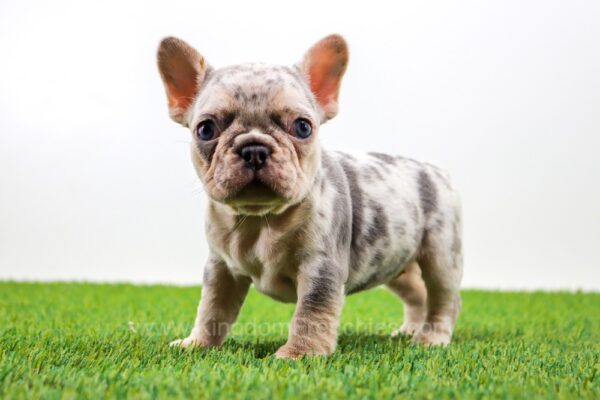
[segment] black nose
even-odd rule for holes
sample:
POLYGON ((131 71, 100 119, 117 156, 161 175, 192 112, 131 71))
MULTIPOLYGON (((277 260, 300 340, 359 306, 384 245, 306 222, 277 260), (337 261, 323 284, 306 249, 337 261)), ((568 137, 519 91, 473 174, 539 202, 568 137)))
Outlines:
POLYGON ((261 169, 264 165, 271 152, 269 148, 263 145, 251 144, 245 146, 240 149, 239 154, 244 161, 247 167, 255 171, 261 169))

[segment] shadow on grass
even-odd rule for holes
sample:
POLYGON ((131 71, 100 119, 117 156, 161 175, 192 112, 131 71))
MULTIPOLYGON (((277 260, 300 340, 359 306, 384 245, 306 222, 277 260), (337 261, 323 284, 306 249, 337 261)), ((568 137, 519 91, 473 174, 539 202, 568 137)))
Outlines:
MULTIPOLYGON (((340 334, 336 351, 338 354, 362 352, 366 353, 376 349, 394 348, 398 346, 402 347, 411 345, 410 338, 404 336, 392 337, 388 334, 372 334, 355 332, 357 333, 344 333, 340 334)), ((231 353, 244 352, 253 353, 256 358, 261 359, 269 357, 275 354, 279 347, 285 344, 286 340, 277 340, 255 338, 251 340, 241 340, 238 338, 229 338, 220 350, 226 352, 231 353)))
MULTIPOLYGON (((413 343, 411 337, 404 335, 392 337, 390 333, 373 333, 357 331, 342 331, 338 338, 338 344, 335 354, 338 355, 379 353, 386 352, 402 352, 408 349, 428 349, 420 345, 413 343)), ((272 357, 279 348, 287 342, 285 338, 276 339, 259 336, 246 337, 229 337, 222 347, 210 350, 206 355, 212 354, 213 351, 227 353, 231 355, 242 353, 251 355, 257 359, 272 357)), ((452 344, 463 345, 467 344, 472 345, 490 340, 490 337, 500 337, 500 332, 483 332, 468 330, 454 334, 452 344)), ((204 350, 198 349, 201 353, 204 350)))

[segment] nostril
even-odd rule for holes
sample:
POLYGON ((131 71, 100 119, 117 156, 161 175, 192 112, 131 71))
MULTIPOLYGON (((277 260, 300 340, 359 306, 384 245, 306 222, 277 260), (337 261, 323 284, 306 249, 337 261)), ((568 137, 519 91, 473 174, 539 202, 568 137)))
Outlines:
POLYGON ((268 147, 261 145, 251 144, 245 146, 240 150, 239 154, 245 162, 247 167, 256 170, 262 167, 265 163, 268 157, 271 153, 271 151, 268 147))
POLYGON ((265 148, 260 148, 257 150, 257 154, 260 162, 264 163, 269 154, 268 155, 268 150, 265 148))
POLYGON ((251 162, 252 158, 252 149, 251 149, 248 147, 244 147, 241 151, 241 157, 247 162, 251 162))

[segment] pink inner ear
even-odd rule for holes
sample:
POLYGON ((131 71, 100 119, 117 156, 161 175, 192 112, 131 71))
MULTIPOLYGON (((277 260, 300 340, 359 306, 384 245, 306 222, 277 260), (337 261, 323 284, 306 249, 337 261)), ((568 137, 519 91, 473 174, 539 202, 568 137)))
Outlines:
POLYGON ((311 90, 315 96, 320 105, 325 108, 332 102, 337 101, 342 77, 345 71, 348 60, 348 52, 345 43, 341 37, 333 35, 316 44, 309 52, 308 57, 308 72, 311 90))
POLYGON ((191 104, 197 92, 199 79, 203 74, 204 64, 201 59, 197 68, 191 63, 195 60, 175 59, 172 64, 172 75, 166 81, 169 106, 183 110, 187 109, 191 104))
POLYGON ((331 70, 336 70, 335 66, 336 60, 324 57, 320 57, 319 59, 312 61, 309 72, 311 89, 320 104, 324 106, 333 100, 336 100, 338 92, 341 75, 332 74, 331 70))
POLYGON ((162 40, 158 50, 157 58, 159 70, 165 86, 168 102, 170 114, 172 118, 179 122, 186 111, 192 104, 205 75, 207 67, 203 58, 197 51, 187 44, 179 39, 173 37, 169 37, 162 40))
POLYGON ((170 108, 177 108, 182 110, 186 110, 191 104, 193 100, 196 93, 197 85, 190 84, 184 85, 178 85, 174 83, 167 83, 168 104, 170 108))

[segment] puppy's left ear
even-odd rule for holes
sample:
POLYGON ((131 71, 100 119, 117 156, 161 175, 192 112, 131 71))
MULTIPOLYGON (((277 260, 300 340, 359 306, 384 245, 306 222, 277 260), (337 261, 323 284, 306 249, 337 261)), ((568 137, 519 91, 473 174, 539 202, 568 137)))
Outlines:
POLYGON ((161 41, 157 55, 158 68, 165 87, 168 101, 169 113, 172 119, 177 122, 184 125, 186 124, 186 114, 190 108, 202 84, 205 80, 209 67, 203 56, 192 47, 182 40, 174 37, 167 37, 161 41))
POLYGON ((324 38, 311 47, 298 66, 305 80, 308 84, 320 107, 322 112, 322 123, 334 117, 338 111, 338 97, 342 79, 347 67, 349 56, 348 47, 343 37, 337 34, 333 34, 324 38))

